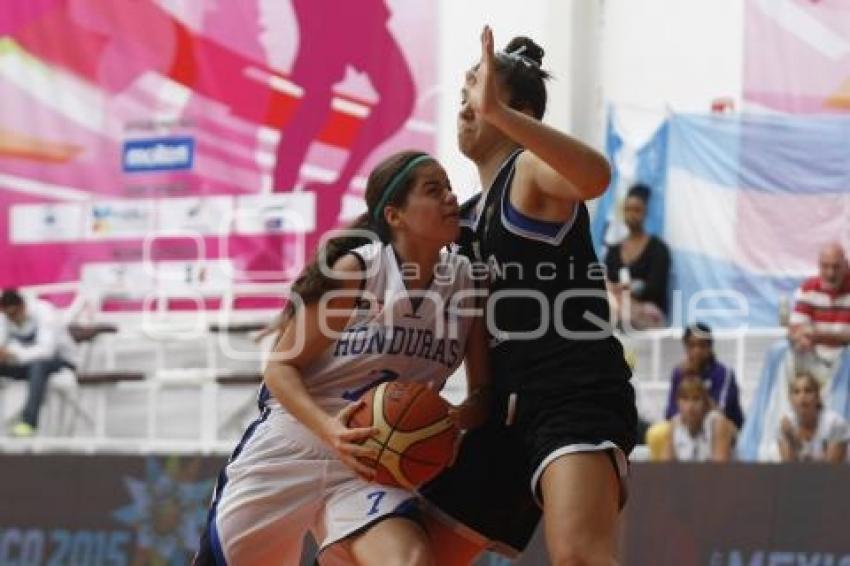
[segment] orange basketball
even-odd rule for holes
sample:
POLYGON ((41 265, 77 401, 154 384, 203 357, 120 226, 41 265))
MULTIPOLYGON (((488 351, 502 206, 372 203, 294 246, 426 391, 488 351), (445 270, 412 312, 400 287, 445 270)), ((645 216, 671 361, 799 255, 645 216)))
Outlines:
POLYGON ((436 391, 419 382, 394 381, 381 384, 370 390, 364 396, 365 404, 354 413, 348 423, 350 427, 376 427, 380 432, 366 441, 366 445, 375 446, 379 451, 376 481, 385 485, 413 489, 433 478, 450 463, 459 433, 458 429, 448 418, 448 405, 436 391))

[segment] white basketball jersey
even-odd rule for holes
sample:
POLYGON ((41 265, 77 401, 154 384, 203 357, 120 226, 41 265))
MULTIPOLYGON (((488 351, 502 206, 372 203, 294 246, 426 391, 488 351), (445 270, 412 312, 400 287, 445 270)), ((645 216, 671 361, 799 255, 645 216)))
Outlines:
MULTIPOLYGON (((801 461, 820 461, 825 459, 828 445, 834 442, 846 442, 848 438, 848 424, 838 413, 827 409, 822 409, 819 414, 817 427, 811 440, 803 441, 798 456, 801 461)), ((799 422, 796 415, 792 410, 787 416, 795 432, 799 433, 799 422)))
POLYGON ((673 428, 673 444, 676 460, 681 461, 701 462, 711 460, 714 429, 716 419, 721 416, 717 410, 710 410, 704 419, 702 428, 696 436, 692 436, 689 430, 682 422, 681 416, 677 414, 672 420, 673 428))
MULTIPOLYGON (((235 450, 218 482, 211 512, 213 548, 219 548, 228 564, 298 564, 303 533, 312 532, 322 548, 321 564, 353 564, 347 546, 334 544, 359 532, 385 516, 399 513, 416 495, 405 489, 380 485, 362 479, 325 444, 283 408, 264 386, 259 396, 264 407, 235 450)), ((442 254, 430 285, 419 301, 407 294, 402 271, 392 247, 372 244, 354 250, 367 272, 358 296, 357 307, 339 337, 301 373, 307 390, 324 410, 334 414, 379 382, 400 379, 434 383, 439 388, 462 362, 476 303, 474 282, 468 259, 451 254, 442 254)))
MULTIPOLYGON (((302 372, 306 389, 325 410, 333 413, 358 398, 367 390, 378 383, 397 379, 432 382, 438 390, 463 360, 467 336, 475 314, 476 292, 469 261, 464 256, 442 252, 430 286, 421 292, 408 293, 404 282, 405 266, 401 266, 392 246, 373 243, 357 249, 352 252, 361 258, 366 271, 365 283, 358 294, 357 307, 345 328, 334 342, 302 372)), ((275 400, 264 393, 268 406, 280 406, 275 400)))

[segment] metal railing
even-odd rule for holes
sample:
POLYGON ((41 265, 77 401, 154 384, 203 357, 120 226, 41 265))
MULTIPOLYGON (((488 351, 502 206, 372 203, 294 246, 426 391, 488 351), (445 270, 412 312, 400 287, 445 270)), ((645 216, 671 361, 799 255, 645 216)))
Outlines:
MULTIPOLYGON (((155 453, 187 452, 209 454, 228 454, 246 424, 255 417, 256 384, 222 382, 221 378, 234 373, 260 375, 264 348, 250 342, 245 333, 240 337, 221 331, 221 326, 266 322, 275 314, 274 310, 238 311, 232 308, 237 298, 281 294, 281 284, 234 285, 223 297, 221 310, 208 313, 202 326, 187 313, 166 314, 157 324, 142 324, 139 313, 97 313, 96 320, 111 322, 120 327, 117 333, 100 336, 91 348, 98 369, 144 371, 145 380, 64 386, 65 401, 70 399, 88 418, 75 413, 59 425, 50 422, 51 406, 63 400, 48 398, 45 408, 48 423, 36 438, 22 440, 11 438, 0 429, 0 451, 46 451, 155 453), (243 341, 235 347, 242 355, 234 356, 234 339, 243 341), (184 357, 175 361, 174 352, 184 357), (213 332, 212 324, 221 325, 213 332)), ((663 413, 671 371, 684 357, 680 329, 674 328, 636 332, 621 337, 628 356, 634 363, 634 380, 643 417, 655 420, 663 413)), ((746 411, 758 380, 764 353, 771 344, 785 336, 786 329, 780 327, 714 330, 715 350, 721 362, 735 370, 741 390, 742 404, 746 411)), ((22 400, 24 384, 0 380, 0 422, 6 421, 22 400)), ((462 369, 448 381, 444 394, 454 402, 464 397, 464 375, 462 369)), ((38 293, 74 291, 72 283, 37 288, 38 293)), ((79 300, 71 308, 80 309, 85 301, 79 300)), ((85 300, 93 300, 90 292, 85 300)))

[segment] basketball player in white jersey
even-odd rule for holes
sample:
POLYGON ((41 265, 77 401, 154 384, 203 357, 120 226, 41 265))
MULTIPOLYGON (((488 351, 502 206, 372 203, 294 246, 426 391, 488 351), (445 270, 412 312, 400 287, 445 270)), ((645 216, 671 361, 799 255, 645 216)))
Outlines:
MULTIPOLYGON (((376 431, 371 428, 349 428, 345 426, 364 392, 379 382, 400 379, 433 383, 438 389, 466 357, 470 390, 482 388, 486 367, 486 343, 476 310, 476 288, 468 259, 442 251, 458 234, 458 205, 442 166, 425 153, 403 152, 386 159, 370 174, 366 195, 368 211, 355 226, 374 231, 381 241, 364 244, 363 234, 331 240, 293 285, 289 320, 266 369, 259 399, 260 415, 245 434, 220 475, 196 564, 291 565, 300 563, 302 537, 309 531, 318 540, 320 564, 433 565, 430 540, 413 513, 414 493, 370 482, 376 471, 359 458, 376 458, 376 452, 360 444, 376 431)), ((483 419, 485 405, 478 394, 452 412, 461 428, 483 419)))
POLYGON ((780 422, 779 448, 782 461, 815 461, 837 463, 845 461, 850 433, 847 422, 837 413, 824 407, 820 397, 820 383, 811 373, 799 373, 789 382, 789 395, 792 407, 791 413, 784 415, 780 422))
POLYGON ((669 432, 662 447, 661 460, 671 460, 697 462, 711 461, 725 462, 730 460, 736 431, 734 424, 715 408, 707 390, 699 375, 692 374, 684 376, 676 390, 678 411, 671 421, 669 432))

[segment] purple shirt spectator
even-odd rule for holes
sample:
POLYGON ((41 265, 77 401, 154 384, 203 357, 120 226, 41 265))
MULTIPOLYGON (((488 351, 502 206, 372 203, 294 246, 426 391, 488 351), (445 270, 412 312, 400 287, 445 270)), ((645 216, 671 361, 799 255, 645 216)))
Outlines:
MULTIPOLYGON (((703 370, 700 375, 707 390, 719 409, 740 429, 743 422, 743 414, 740 406, 738 385, 733 371, 716 361, 712 359, 703 370)), ((677 413, 676 394, 677 388, 683 377, 683 367, 677 367, 672 371, 671 383, 665 417, 668 421, 677 413)))

